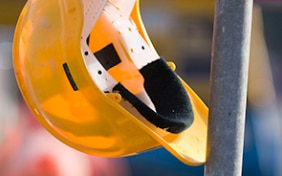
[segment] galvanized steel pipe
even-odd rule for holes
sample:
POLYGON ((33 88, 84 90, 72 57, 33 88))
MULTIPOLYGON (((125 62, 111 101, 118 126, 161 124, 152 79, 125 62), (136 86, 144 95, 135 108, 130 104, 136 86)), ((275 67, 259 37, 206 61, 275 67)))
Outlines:
POLYGON ((210 105, 209 118, 208 140, 207 161, 205 171, 206 176, 242 176, 243 147, 244 141, 245 117, 247 89, 249 58, 252 14, 253 0, 216 0, 216 4, 214 22, 213 43, 210 84, 210 98, 209 107, 210 105))

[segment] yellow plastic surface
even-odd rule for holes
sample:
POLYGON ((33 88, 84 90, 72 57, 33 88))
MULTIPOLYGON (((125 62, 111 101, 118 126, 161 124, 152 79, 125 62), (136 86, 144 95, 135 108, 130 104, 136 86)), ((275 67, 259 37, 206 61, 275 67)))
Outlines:
MULTIPOLYGON (((154 129, 142 122, 120 105, 121 97, 119 94, 106 94, 100 91, 92 80, 87 70, 82 58, 80 43, 80 39, 83 23, 83 7, 81 1, 77 0, 29 0, 26 5, 21 14, 16 29, 14 39, 14 65, 16 77, 21 91, 27 103, 40 123, 52 134, 61 141, 70 146, 83 152, 94 155, 110 157, 119 157, 131 155, 162 146, 183 162, 190 165, 199 165, 204 163, 206 159, 207 122, 208 110, 204 104, 186 83, 181 81, 190 95, 196 120, 190 128, 179 134, 163 133, 166 135, 159 135, 154 129), (68 63, 70 72, 79 90, 75 92, 72 88, 62 66, 64 63, 68 63)), ((143 36, 150 46, 152 46, 141 21, 139 14, 139 3, 137 0, 132 16, 143 36)))

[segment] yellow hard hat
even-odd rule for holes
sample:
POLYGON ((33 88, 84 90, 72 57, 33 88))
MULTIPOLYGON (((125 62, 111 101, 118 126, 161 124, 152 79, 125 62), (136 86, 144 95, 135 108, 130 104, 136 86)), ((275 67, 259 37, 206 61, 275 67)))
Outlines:
POLYGON ((175 67, 173 63, 167 62, 159 56, 152 45, 140 18, 139 0, 29 0, 21 13, 15 32, 14 41, 14 65, 16 77, 21 91, 28 105, 40 123, 53 135, 66 144, 76 149, 89 154, 108 157, 119 157, 132 155, 161 146, 165 148, 181 161, 190 165, 199 165, 204 163, 206 159, 207 121, 208 109, 195 93, 174 71, 175 67))

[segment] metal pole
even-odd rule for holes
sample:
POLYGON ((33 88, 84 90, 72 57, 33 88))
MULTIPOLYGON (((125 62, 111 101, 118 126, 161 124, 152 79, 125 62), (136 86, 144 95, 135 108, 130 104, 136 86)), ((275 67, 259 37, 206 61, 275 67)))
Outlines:
POLYGON ((215 17, 214 23, 213 44, 210 85, 211 83, 210 102, 208 140, 207 161, 205 171, 206 176, 242 176, 243 147, 244 141, 245 117, 248 73, 251 28, 253 0, 216 0, 215 17))

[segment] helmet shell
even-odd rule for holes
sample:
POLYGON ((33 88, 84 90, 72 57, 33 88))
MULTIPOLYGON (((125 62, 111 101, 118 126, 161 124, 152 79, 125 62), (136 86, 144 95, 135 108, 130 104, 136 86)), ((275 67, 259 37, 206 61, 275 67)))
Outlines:
MULTIPOLYGON (((15 72, 19 87, 25 100, 38 121, 53 135, 58 139, 68 145, 83 152, 94 155, 110 157, 118 157, 131 155, 161 146, 165 147, 169 151, 183 162, 190 165, 198 165, 204 163, 206 158, 207 118, 208 111, 206 106, 185 82, 179 78, 190 96, 195 118, 194 122, 191 127, 179 134, 163 133, 157 129, 141 121, 125 109, 119 103, 121 98, 119 94, 115 93, 106 94, 100 90, 92 79, 83 60, 81 50, 81 35, 83 24, 83 1, 73 0, 29 0, 21 13, 15 32, 14 43, 14 64, 15 72), (70 83, 71 79, 75 80, 75 86, 70 83)), ((131 14, 131 18, 135 23, 141 34, 149 45, 153 47, 145 30, 139 12, 139 1, 137 1, 131 14)))

